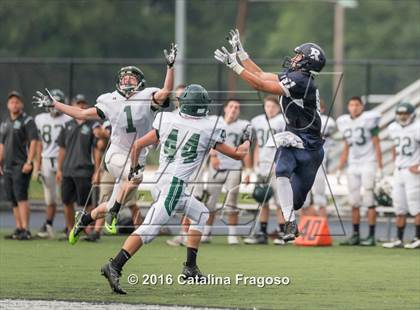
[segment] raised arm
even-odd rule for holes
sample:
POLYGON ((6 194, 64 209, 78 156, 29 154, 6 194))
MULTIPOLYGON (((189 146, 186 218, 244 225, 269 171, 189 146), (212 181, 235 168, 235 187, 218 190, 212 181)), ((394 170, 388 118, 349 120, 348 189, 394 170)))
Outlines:
POLYGON ((169 54, 165 48, 164 53, 167 65, 167 70, 163 88, 158 91, 154 93, 153 98, 156 103, 160 105, 164 103, 170 95, 173 89, 174 79, 174 69, 173 67, 175 63, 177 52, 177 48, 176 44, 172 43, 170 49, 169 54))
POLYGON ((56 101, 54 97, 50 93, 47 88, 45 89, 46 95, 39 91, 36 92, 37 96, 33 96, 33 104, 38 107, 50 108, 53 107, 61 112, 70 116, 77 119, 86 120, 92 119, 94 120, 98 120, 101 118, 97 113, 96 108, 81 109, 80 107, 72 106, 56 101))

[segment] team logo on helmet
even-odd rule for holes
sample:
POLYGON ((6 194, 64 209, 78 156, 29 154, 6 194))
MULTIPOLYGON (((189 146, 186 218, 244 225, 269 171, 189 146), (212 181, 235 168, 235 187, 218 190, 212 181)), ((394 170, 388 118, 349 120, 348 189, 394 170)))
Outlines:
POLYGON ((320 72, 326 64, 326 57, 324 52, 321 47, 314 43, 305 43, 298 46, 294 49, 295 55, 301 55, 301 60, 295 60, 295 57, 291 58, 292 57, 285 57, 283 64, 283 67, 295 70, 311 71, 320 72))
POLYGON ((138 68, 134 66, 128 66, 120 69, 117 76, 116 87, 118 91, 122 95, 127 98, 133 94, 135 92, 144 89, 146 82, 145 77, 142 71, 138 68), (133 76, 137 79, 137 83, 135 84, 123 84, 123 79, 126 75, 130 75, 133 76))

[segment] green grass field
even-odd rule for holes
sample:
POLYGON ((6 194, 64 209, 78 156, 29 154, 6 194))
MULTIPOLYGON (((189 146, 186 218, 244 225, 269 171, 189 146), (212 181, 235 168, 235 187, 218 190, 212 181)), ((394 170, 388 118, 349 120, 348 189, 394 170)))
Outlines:
POLYGON ((228 246, 223 237, 217 237, 212 245, 203 245, 199 252, 199 265, 203 273, 234 277, 239 273, 249 276, 286 276, 290 278, 290 285, 262 287, 240 285, 221 286, 159 285, 138 285, 130 286, 127 282, 127 275, 134 273, 140 277, 144 274, 172 274, 175 278, 181 270, 185 255, 185 248, 171 248, 164 244, 164 237, 160 237, 141 251, 127 264, 122 277, 122 285, 129 292, 125 297, 112 294, 105 279, 99 274, 100 266, 120 248, 125 237, 103 237, 98 245, 81 241, 73 247, 64 242, 37 240, 26 242, 4 240, 1 234, 0 239, 0 298, 53 299, 66 300, 191 305, 268 309, 420 309, 420 251, 400 250, 388 250, 377 247, 373 248, 347 247, 308 248, 292 246, 278 247, 272 246, 228 246))

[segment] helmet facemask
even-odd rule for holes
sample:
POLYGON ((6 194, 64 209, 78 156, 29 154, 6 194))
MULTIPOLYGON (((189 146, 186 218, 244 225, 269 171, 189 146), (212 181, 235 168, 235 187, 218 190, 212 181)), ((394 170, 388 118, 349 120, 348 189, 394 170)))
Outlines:
MULTIPOLYGON (((133 66, 129 66, 127 67, 121 68, 118 74, 116 86, 117 90, 126 98, 130 97, 134 93, 143 89, 145 85, 145 81, 144 76, 140 69, 133 66), (126 76, 134 77, 137 81, 134 83, 122 83, 126 76)), ((129 78, 128 81, 132 81, 129 78)))
POLYGON ((402 126, 406 126, 410 124, 411 124, 414 119, 415 115, 414 113, 396 113, 396 121, 402 126))

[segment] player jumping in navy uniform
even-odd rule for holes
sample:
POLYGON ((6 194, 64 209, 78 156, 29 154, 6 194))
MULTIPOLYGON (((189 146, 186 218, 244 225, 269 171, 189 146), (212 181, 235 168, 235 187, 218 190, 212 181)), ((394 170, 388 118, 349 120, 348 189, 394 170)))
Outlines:
POLYGON ((314 82, 313 73, 321 72, 326 62, 325 52, 315 43, 305 43, 295 48, 293 58, 286 58, 283 65, 286 69, 279 74, 265 72, 254 63, 244 49, 241 43, 238 30, 231 30, 228 39, 233 48, 233 52, 230 52, 224 47, 215 51, 215 58, 226 65, 236 73, 249 85, 256 90, 278 95, 286 122, 286 132, 274 135, 274 140, 277 147, 276 162, 276 173, 279 189, 279 198, 286 224, 285 241, 294 240, 298 233, 294 210, 300 209, 303 205, 307 195, 313 184, 318 169, 322 161, 324 153, 321 131, 321 120, 319 112, 319 92, 314 82), (237 61, 237 56, 241 63, 237 61))

